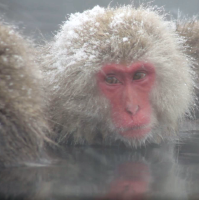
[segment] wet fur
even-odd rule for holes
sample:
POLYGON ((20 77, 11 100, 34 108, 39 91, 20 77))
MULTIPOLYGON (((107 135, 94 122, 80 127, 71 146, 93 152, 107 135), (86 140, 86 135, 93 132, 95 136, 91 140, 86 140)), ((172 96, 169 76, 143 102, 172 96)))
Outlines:
POLYGON ((34 56, 35 52, 32 45, 21 36, 14 28, 4 24, 3 22, 0 22, 0 166, 6 166, 27 165, 35 163, 40 163, 43 159, 45 154, 44 151, 44 146, 45 134, 48 130, 48 126, 45 120, 43 109, 43 100, 40 82, 41 77, 40 72, 36 65, 34 63, 34 56))
POLYGON ((185 41, 177 32, 175 22, 166 21, 164 16, 152 7, 140 7, 136 9, 132 6, 126 6, 117 8, 107 8, 105 9, 97 7, 90 11, 86 11, 82 14, 78 13, 70 16, 67 22, 64 23, 52 42, 41 49, 42 56, 40 60, 45 79, 44 85, 45 91, 49 99, 48 106, 49 120, 51 123, 53 131, 51 137, 60 144, 114 144, 119 142, 131 147, 136 147, 148 142, 154 142, 158 143, 164 139, 176 140, 176 134, 178 130, 178 123, 185 117, 186 113, 190 113, 194 103, 194 97, 193 63, 191 57, 186 52, 185 41), (110 115, 110 106, 108 101, 101 94, 97 87, 95 76, 104 64, 113 62, 130 64, 138 60, 150 62, 156 67, 156 83, 154 88, 151 93, 151 101, 153 110, 152 121, 152 132, 145 138, 141 140, 133 140, 122 138, 113 124, 110 115), (78 19, 80 23, 76 25, 78 19))

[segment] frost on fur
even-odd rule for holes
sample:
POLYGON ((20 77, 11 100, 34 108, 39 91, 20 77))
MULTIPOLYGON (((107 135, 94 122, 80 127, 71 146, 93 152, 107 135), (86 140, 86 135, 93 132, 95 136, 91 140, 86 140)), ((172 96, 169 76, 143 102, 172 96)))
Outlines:
POLYGON ((177 34, 174 22, 166 20, 164 15, 160 14, 158 9, 151 7, 140 7, 136 9, 132 6, 125 6, 117 8, 103 8, 96 6, 92 10, 88 10, 82 13, 77 13, 70 15, 68 20, 64 23, 52 42, 48 44, 42 49, 43 55, 42 68, 45 78, 45 89, 49 96, 49 112, 51 117, 53 129, 56 133, 51 136, 61 143, 71 143, 75 144, 90 143, 113 143, 113 141, 121 141, 129 146, 137 146, 147 141, 159 142, 161 140, 167 138, 175 138, 178 121, 184 117, 185 113, 189 111, 193 102, 193 82, 191 75, 190 57, 185 55, 183 49, 184 39, 177 34), (154 111, 153 118, 152 130, 150 134, 141 140, 129 140, 121 137, 112 122, 110 115, 110 106, 107 100, 101 96, 97 88, 95 76, 104 64, 111 63, 121 64, 125 62, 127 66, 136 61, 150 62, 156 67, 156 83, 154 88, 151 93, 151 99, 152 107, 154 111))
POLYGON ((45 116, 43 112, 43 99, 40 82, 41 80, 40 71, 34 63, 35 57, 35 51, 31 42, 29 42, 20 35, 15 28, 11 27, 0 21, 0 167, 14 166, 19 165, 26 165, 32 163, 41 163, 46 159, 44 151, 44 141, 46 141, 46 134, 48 131, 48 126, 45 120, 45 116))

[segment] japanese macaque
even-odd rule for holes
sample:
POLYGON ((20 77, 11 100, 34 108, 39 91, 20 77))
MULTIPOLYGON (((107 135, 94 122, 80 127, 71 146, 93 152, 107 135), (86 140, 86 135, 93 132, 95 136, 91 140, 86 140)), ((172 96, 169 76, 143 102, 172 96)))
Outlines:
POLYGON ((47 141, 45 134, 48 130, 48 126, 45 120, 42 105, 43 100, 41 88, 39 83, 41 78, 39 70, 34 63, 34 53, 33 46, 27 41, 12 27, 8 26, 1 22, 0 25, 0 167, 26 165, 33 163, 41 163, 45 154, 43 151, 44 140, 47 141))
POLYGON ((167 21, 160 11, 150 7, 146 8, 142 6, 136 9, 132 6, 127 6, 116 8, 102 8, 97 6, 90 10, 80 13, 72 14, 69 18, 61 27, 54 40, 41 49, 41 62, 45 80, 44 87, 49 98, 48 109, 48 114, 53 130, 51 138, 60 144, 103 144, 107 145, 120 143, 130 147, 137 147, 148 142, 160 143, 164 139, 174 140, 177 138, 178 124, 192 110, 194 103, 194 93, 193 64, 192 60, 185 50, 186 40, 177 33, 176 24, 171 21, 167 21))

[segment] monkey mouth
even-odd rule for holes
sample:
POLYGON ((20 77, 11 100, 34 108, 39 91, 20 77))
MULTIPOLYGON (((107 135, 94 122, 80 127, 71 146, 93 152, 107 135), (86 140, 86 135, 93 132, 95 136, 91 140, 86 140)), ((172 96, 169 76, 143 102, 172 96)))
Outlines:
POLYGON ((120 134, 125 137, 128 138, 138 138, 138 139, 143 137, 151 131, 151 129, 150 125, 142 125, 138 126, 139 125, 135 126, 134 126, 126 128, 121 128, 120 130, 120 134))

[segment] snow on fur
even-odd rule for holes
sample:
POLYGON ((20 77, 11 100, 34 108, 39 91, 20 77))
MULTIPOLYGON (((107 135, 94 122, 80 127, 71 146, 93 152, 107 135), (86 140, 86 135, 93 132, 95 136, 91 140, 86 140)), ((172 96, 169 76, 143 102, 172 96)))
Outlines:
MULTIPOLYGON (((191 68, 190 63, 191 59, 183 53, 183 39, 176 34, 174 22, 165 20, 165 16, 160 13, 160 10, 153 7, 143 7, 135 8, 132 6, 125 6, 117 8, 102 8, 97 6, 82 13, 77 13, 70 15, 68 20, 61 26, 61 30, 55 35, 54 41, 46 46, 44 52, 45 52, 43 65, 43 69, 46 74, 47 87, 50 88, 53 98, 51 102, 56 107, 62 107, 65 118, 60 117, 60 113, 59 108, 53 112, 54 118, 60 124, 65 123, 66 127, 72 125, 64 121, 74 119, 76 114, 79 113, 75 123, 77 127, 69 128, 61 128, 60 138, 80 127, 80 132, 85 132, 81 128, 83 119, 93 116, 99 116, 99 121, 103 122, 103 112, 108 114, 106 110, 101 111, 108 108, 105 103, 100 112, 98 104, 103 104, 100 100, 98 92, 94 93, 96 89, 95 75, 101 68, 104 64, 113 63, 127 63, 127 66, 132 63, 138 61, 144 61, 152 63, 156 69, 156 89, 151 92, 151 99, 153 107, 161 117, 159 122, 155 122, 155 127, 162 127, 159 130, 163 129, 165 133, 161 136, 158 133, 156 137, 165 137, 171 129, 173 134, 178 121, 188 112, 193 101, 193 81, 190 74, 191 68), (66 99, 62 99, 64 95, 66 99), (52 102, 56 101, 56 105, 52 102)), ((89 126, 91 130, 95 130, 95 123, 89 126)), ((77 132, 74 137, 79 137, 77 132)), ((132 146, 137 143, 131 142, 132 146)))

